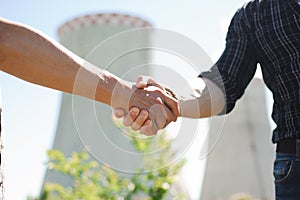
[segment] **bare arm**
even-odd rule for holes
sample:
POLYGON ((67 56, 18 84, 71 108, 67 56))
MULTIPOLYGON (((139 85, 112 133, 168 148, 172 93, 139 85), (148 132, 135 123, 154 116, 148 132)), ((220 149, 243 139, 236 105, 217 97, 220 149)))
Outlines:
POLYGON ((223 109, 225 105, 225 98, 223 93, 219 87, 217 86, 211 81, 207 79, 199 78, 196 79, 192 81, 192 85, 194 92, 195 93, 190 96, 192 97, 183 98, 180 103, 181 110, 180 117, 197 118, 203 118, 213 116, 219 114, 223 109))
POLYGON ((2 19, 0 19, 0 66, 1 70, 22 79, 32 83, 59 90, 64 92, 73 93, 75 79, 78 78, 82 88, 76 88, 75 92, 79 95, 105 103, 110 105, 111 99, 111 95, 112 88, 119 82, 119 78, 107 72, 102 74, 103 71, 87 63, 87 62, 71 52, 39 31, 24 25, 2 19), (101 94, 95 96, 95 88, 98 84, 97 90, 101 91, 101 94), (79 71, 81 76, 77 76, 79 71))
MULTIPOLYGON (((116 76, 104 70, 98 68, 77 56, 44 34, 28 26, 10 21, 0 18, 0 69, 5 72, 32 83, 69 93, 78 95, 101 102, 116 108, 122 108, 127 112, 129 108, 134 105, 142 109, 150 110, 153 105, 159 104, 161 111, 164 109, 164 113, 167 120, 176 120, 177 116, 170 113, 157 97, 164 100, 168 97, 158 90, 149 91, 133 90, 130 85, 116 76)), ((177 102, 174 103, 177 109, 177 102)))
POLYGON ((1 70, 26 81, 50 88, 81 96, 107 104, 116 109, 122 109, 125 113, 133 106, 149 111, 149 116, 160 126, 170 122, 171 121, 176 121, 178 114, 173 114, 161 101, 173 101, 173 110, 177 109, 178 102, 170 98, 158 89, 150 91, 132 89, 130 85, 116 76, 89 63, 65 48, 61 45, 37 30, 25 25, 13 22, 0 18, 0 68, 1 70), (158 123, 163 121, 162 125, 158 123))

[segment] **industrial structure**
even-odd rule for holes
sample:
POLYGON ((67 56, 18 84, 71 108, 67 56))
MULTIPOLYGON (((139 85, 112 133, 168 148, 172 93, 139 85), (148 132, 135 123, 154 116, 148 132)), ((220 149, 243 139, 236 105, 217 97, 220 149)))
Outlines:
MULTIPOLYGON (((151 36, 138 31, 125 37, 112 37, 124 31, 146 27, 152 27, 148 22, 139 18, 127 15, 115 14, 102 14, 88 15, 77 18, 66 23, 59 28, 58 33, 61 44, 89 62, 118 76, 125 80, 134 82, 137 74, 141 73, 145 74, 149 74, 149 70, 142 68, 132 68, 145 64, 150 58, 150 54, 146 51, 134 51, 136 47, 144 46, 148 46, 151 41, 151 36)), ((122 134, 122 130, 116 128, 111 118, 112 114, 111 108, 105 104, 99 103, 74 95, 63 93, 62 96, 60 112, 53 148, 61 150, 67 157, 74 151, 82 151, 87 148, 94 158, 103 164, 107 164, 118 170, 126 172, 137 166, 137 162, 132 162, 132 159, 125 156, 118 156, 123 147, 124 151, 132 151, 131 145, 126 135, 122 134), (131 159, 131 163, 127 161, 131 159)), ((52 171, 48 170, 45 177, 45 182, 58 182, 65 185, 69 185, 71 180, 52 171)), ((76 82, 74 88, 76 91, 76 82)))
POLYGON ((270 124, 268 120, 266 105, 266 89, 262 79, 255 78, 251 82, 241 100, 238 101, 236 106, 232 112, 226 117, 224 123, 223 119, 218 121, 218 116, 215 120, 217 126, 224 126, 221 133, 213 130, 209 132, 210 141, 210 146, 217 142, 212 151, 208 154, 207 159, 205 175, 202 188, 201 200, 208 200, 227 199, 232 195, 238 193, 246 193, 262 200, 270 200, 274 199, 274 188, 272 172, 272 165, 275 158, 275 153, 274 146, 271 141, 271 133, 270 124))
MULTIPOLYGON (((209 132, 209 141, 208 148, 213 147, 212 151, 208 151, 205 173, 201 191, 201 200, 209 200, 224 199, 233 194, 241 192, 245 192, 261 199, 273 199, 272 168, 272 162, 274 158, 274 149, 271 143, 271 132, 266 114, 265 97, 265 90, 262 80, 254 79, 247 89, 245 94, 232 113, 227 116, 224 124, 224 118, 213 117, 213 126, 222 127, 222 131, 218 128, 211 128, 209 132)), ((150 75, 154 72, 143 65, 153 58, 150 52, 139 47, 148 47, 152 40, 151 32, 139 31, 140 28, 151 27, 149 22, 133 16, 117 14, 96 14, 79 17, 66 23, 59 28, 58 33, 61 44, 98 67, 105 69, 128 81, 135 81, 136 75, 141 74, 150 75), (134 28, 135 32, 129 32, 134 28)), ((109 106, 69 94, 63 93, 61 103, 60 114, 53 149, 59 149, 67 156, 76 151, 81 151, 87 147, 94 158, 103 163, 111 166, 121 172, 130 172, 139 165, 139 157, 135 157, 135 153, 127 153, 133 151, 127 136, 123 134, 121 130, 116 127, 111 119, 112 111, 109 106)), ((44 182, 58 182, 64 185, 71 185, 71 180, 52 171, 47 170, 44 182)), ((195 123, 193 122, 187 126, 194 127, 195 123)), ((168 77, 170 81, 175 81, 173 77, 168 77)), ((159 74, 159 69, 153 71, 159 74)), ((190 130, 195 131, 196 127, 190 130)))

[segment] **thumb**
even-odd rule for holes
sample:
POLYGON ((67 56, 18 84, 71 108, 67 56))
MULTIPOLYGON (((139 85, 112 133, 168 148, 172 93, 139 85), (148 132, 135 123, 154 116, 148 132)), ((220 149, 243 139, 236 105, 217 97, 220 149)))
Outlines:
POLYGON ((142 76, 138 76, 136 79, 136 86, 138 89, 142 89, 146 87, 147 87, 147 80, 146 82, 147 79, 142 76))
POLYGON ((161 89, 162 90, 164 90, 164 87, 149 76, 138 76, 136 80, 136 86, 138 89, 142 89, 147 87, 148 86, 155 86, 161 89))
POLYGON ((167 106, 173 115, 175 117, 171 120, 175 122, 176 122, 177 119, 180 113, 180 109, 178 101, 174 98, 170 96, 166 96, 164 100, 165 105, 167 106))
POLYGON ((156 81, 150 77, 148 77, 147 81, 147 85, 149 85, 157 87, 161 89, 161 90, 165 90, 165 88, 160 84, 156 81))

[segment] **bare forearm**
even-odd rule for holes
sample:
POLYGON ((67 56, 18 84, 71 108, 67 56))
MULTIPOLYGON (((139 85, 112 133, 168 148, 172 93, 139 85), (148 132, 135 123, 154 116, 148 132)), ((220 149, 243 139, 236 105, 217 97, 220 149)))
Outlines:
POLYGON ((191 97, 183 99, 180 103, 181 111, 180 117, 196 118, 203 118, 208 117, 219 114, 223 109, 225 104, 225 98, 223 93, 219 87, 209 80, 205 80, 205 81, 201 78, 197 78, 197 84, 196 82, 194 88, 195 94, 191 97))
POLYGON ((0 18, 0 66, 1 70, 22 79, 39 85, 82 96, 92 99, 111 105, 112 91, 116 84, 119 84, 119 78, 107 72, 105 72, 87 62, 63 47, 42 33, 27 26, 4 20, 0 18))

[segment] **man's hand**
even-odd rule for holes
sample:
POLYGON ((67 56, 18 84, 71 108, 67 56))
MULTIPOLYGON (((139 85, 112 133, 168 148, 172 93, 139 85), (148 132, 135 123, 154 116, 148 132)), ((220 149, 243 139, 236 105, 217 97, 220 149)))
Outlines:
POLYGON ((145 98, 139 99, 147 104, 148 103, 145 99, 149 98, 153 100, 155 99, 157 102, 149 109, 138 106, 132 102, 130 111, 127 113, 121 109, 116 109, 114 115, 118 118, 124 117, 123 122, 124 126, 130 126, 134 130, 140 130, 141 134, 149 135, 153 135, 157 133, 157 131, 165 127, 172 121, 176 121, 178 116, 179 116, 178 101, 174 94, 169 90, 166 89, 162 86, 150 78, 146 78, 138 77, 136 81, 136 91, 131 99, 138 99, 137 96, 143 97, 143 93, 145 98))

